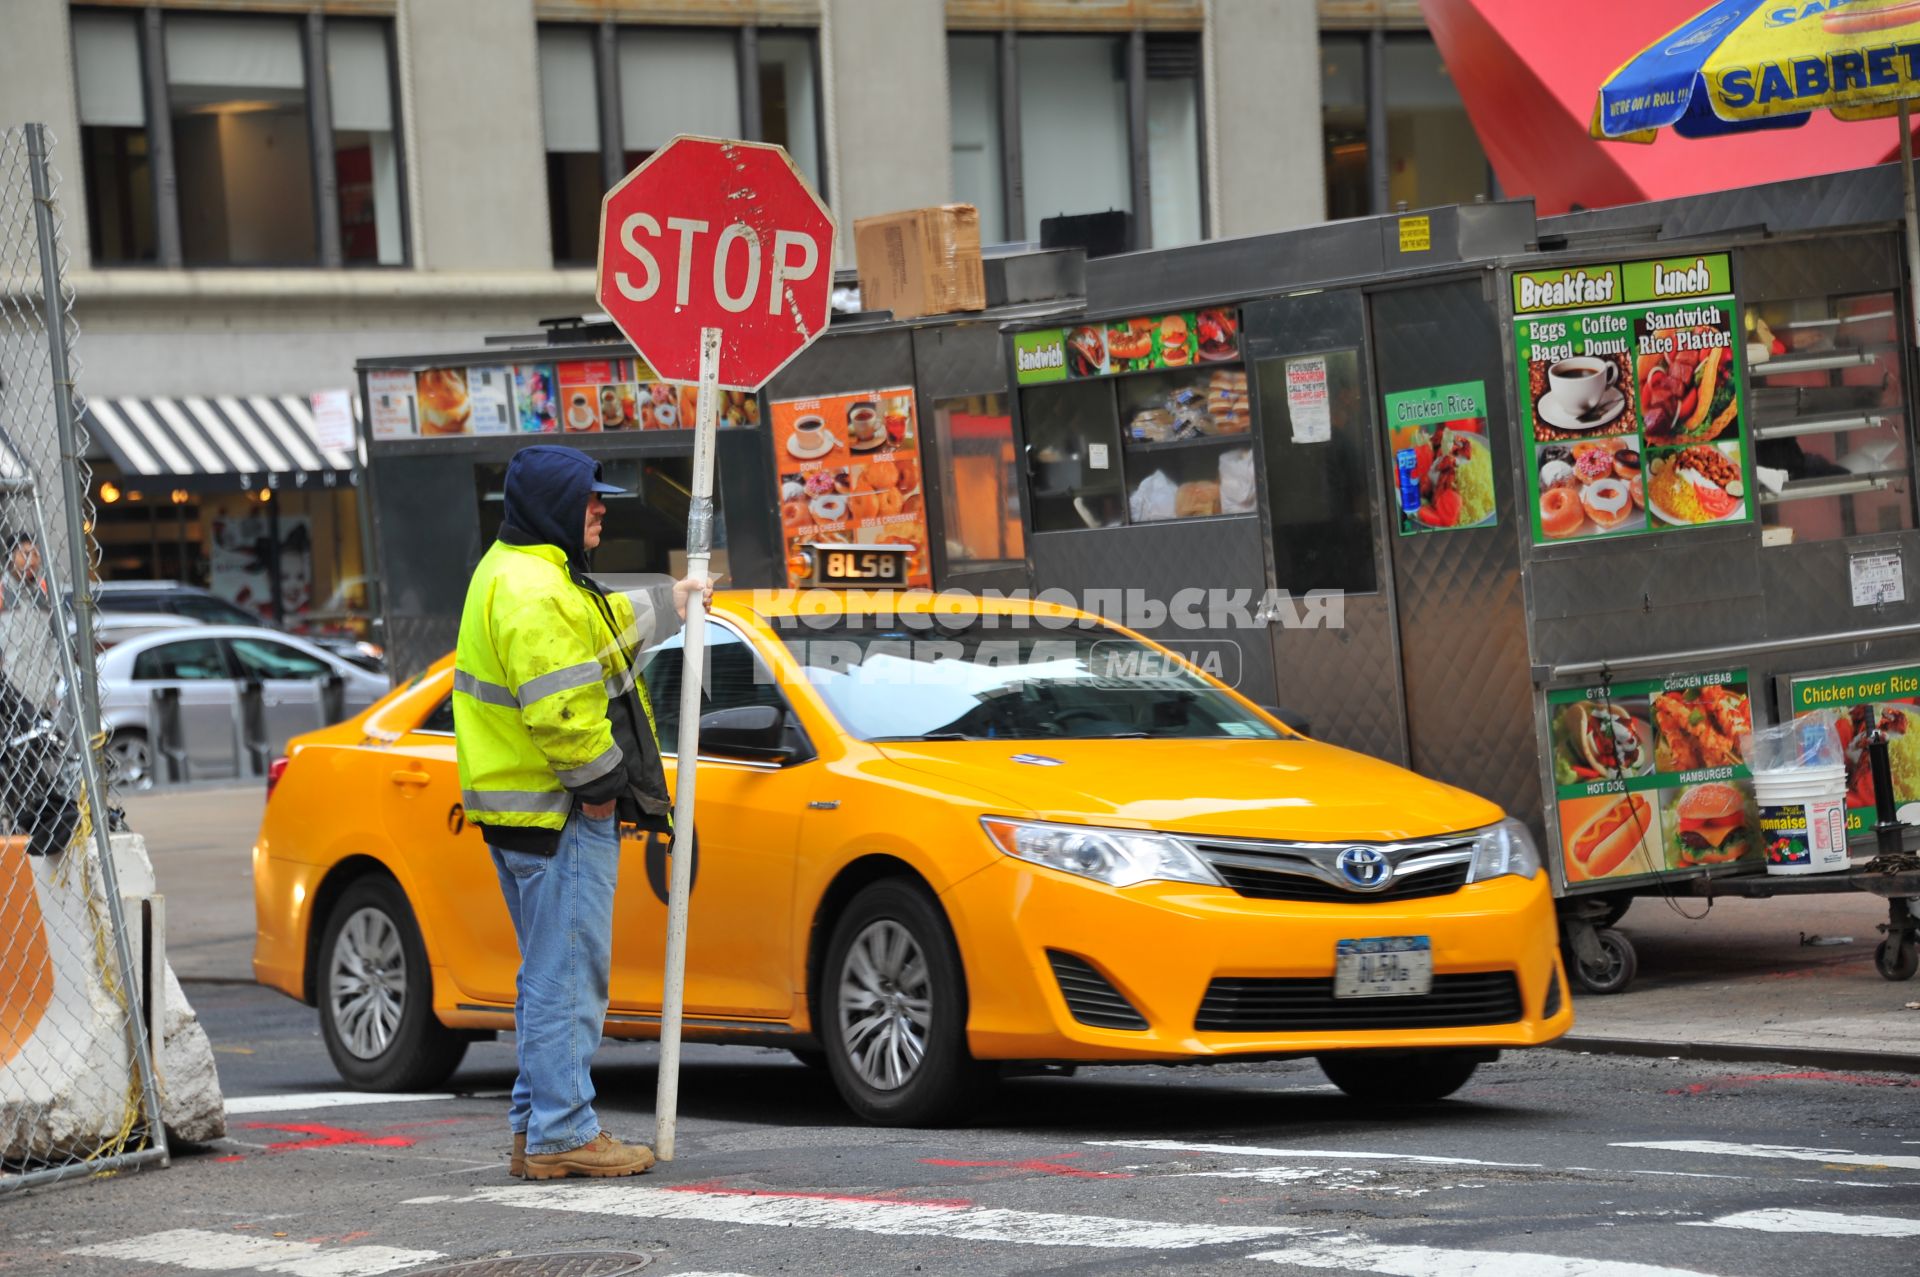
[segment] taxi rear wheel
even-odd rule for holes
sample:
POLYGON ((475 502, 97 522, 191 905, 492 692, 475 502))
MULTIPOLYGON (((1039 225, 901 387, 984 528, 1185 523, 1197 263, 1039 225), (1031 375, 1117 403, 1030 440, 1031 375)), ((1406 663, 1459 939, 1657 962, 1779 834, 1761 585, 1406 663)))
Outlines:
POLYGON ((363 877, 347 888, 329 914, 318 953, 321 968, 316 982, 322 1032, 328 1052, 343 1079, 359 1089, 403 1092, 435 1086, 451 1075, 465 1054, 468 1038, 440 1024, 433 1011, 431 975, 425 950, 403 892, 390 878, 363 877))
POLYGON ((1428 1103, 1448 1097, 1465 1085, 1486 1055, 1482 1053, 1429 1050, 1425 1051, 1332 1053, 1315 1057, 1324 1074, 1341 1090, 1354 1099, 1382 1103, 1428 1103))
POLYGON ((864 1120, 887 1126, 932 1126, 955 1119, 986 1084, 988 1073, 968 1052, 965 1036, 966 990, 958 953, 944 917, 926 893, 906 881, 891 879, 871 884, 853 898, 835 926, 824 969, 820 1029, 830 1073, 845 1102, 864 1120))

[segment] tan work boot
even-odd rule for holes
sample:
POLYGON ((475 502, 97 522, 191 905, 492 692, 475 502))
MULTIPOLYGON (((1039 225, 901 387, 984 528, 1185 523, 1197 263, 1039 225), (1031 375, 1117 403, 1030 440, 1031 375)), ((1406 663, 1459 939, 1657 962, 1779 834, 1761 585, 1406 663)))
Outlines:
POLYGON ((525 1176, 531 1180, 557 1179, 573 1175, 592 1177, 621 1177, 644 1173, 656 1163, 653 1153, 645 1145, 627 1145, 603 1131, 587 1144, 564 1152, 545 1154, 530 1154, 525 1157, 525 1176))
POLYGON ((514 1132, 512 1139, 512 1146, 509 1163, 509 1175, 516 1178, 524 1178, 526 1174, 526 1136, 524 1132, 514 1132))

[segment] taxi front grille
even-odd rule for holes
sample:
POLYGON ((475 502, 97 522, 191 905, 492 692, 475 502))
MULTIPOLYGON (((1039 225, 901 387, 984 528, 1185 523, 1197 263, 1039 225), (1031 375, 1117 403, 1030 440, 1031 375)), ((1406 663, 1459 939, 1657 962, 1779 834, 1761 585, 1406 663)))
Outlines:
POLYGON ((1332 978, 1217 978, 1209 986, 1194 1023, 1197 1031, 1238 1032, 1329 1032, 1456 1027, 1507 1024, 1521 1020, 1523 1012, 1518 982, 1512 971, 1435 975, 1431 992, 1424 995, 1335 999, 1332 978))
POLYGON ((1090 963, 1074 955, 1049 949, 1047 955, 1068 1008, 1076 1021, 1094 1027, 1128 1030, 1145 1030, 1150 1026, 1127 999, 1090 963))
MULTIPOLYGON (((1386 888, 1366 893, 1291 871, 1257 868, 1241 863, 1216 862, 1212 865, 1226 883, 1241 896, 1258 899, 1358 904, 1402 901, 1450 894, 1466 884, 1470 868, 1468 861, 1397 873, 1386 888)), ((1205 847, 1198 848, 1204 857, 1205 847)))

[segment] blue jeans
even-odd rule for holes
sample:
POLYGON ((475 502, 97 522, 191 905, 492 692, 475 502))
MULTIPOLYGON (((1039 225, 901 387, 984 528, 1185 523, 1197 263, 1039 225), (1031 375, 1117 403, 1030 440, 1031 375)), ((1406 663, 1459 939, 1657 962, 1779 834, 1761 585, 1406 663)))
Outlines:
POLYGON ((595 1093, 588 1065, 600 1042, 608 1003, 613 911, 620 848, 616 820, 589 820, 576 807, 567 820, 554 856, 490 848, 521 953, 515 1011, 517 1072, 509 1119, 513 1133, 526 1133, 528 1154, 562 1153, 591 1142, 602 1129, 592 1104, 595 1093))

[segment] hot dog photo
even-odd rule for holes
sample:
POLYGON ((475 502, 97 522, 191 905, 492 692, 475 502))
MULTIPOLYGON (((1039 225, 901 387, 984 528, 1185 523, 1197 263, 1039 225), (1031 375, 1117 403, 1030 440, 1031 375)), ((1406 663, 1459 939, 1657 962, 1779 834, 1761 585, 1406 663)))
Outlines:
POLYGON ((1636 876, 1654 872, 1658 864, 1660 827, 1654 792, 1640 792, 1563 800, 1559 805, 1564 870, 1569 885, 1603 878, 1636 876))

